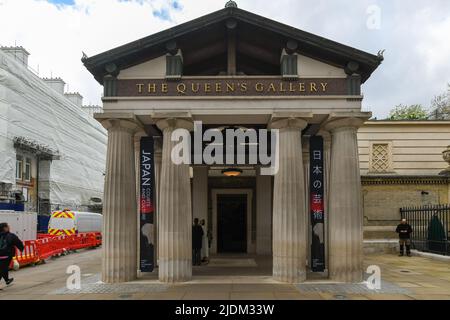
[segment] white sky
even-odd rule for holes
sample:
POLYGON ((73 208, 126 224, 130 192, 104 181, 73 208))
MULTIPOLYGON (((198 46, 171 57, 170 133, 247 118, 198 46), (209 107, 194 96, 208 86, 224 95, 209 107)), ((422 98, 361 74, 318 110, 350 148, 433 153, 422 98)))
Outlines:
MULTIPOLYGON (((433 96, 444 92, 450 80, 450 0, 419 1, 393 0, 251 0, 237 0, 239 7, 252 12, 375 54, 381 49, 386 49, 384 62, 362 88, 365 94, 364 109, 372 111, 376 117, 385 117, 391 108, 400 103, 409 104, 420 103, 428 107, 433 96), (373 8, 380 8, 380 20, 373 13, 373 8), (368 21, 372 22, 373 29, 367 26, 368 21)), ((80 62, 83 50, 90 56, 223 8, 226 0, 9 0, 0 0, 0 46, 22 45, 31 53, 30 66, 36 70, 39 64, 40 76, 61 76, 69 85, 69 91, 79 91, 85 98, 84 103, 100 104, 101 88, 80 62), (51 2, 73 2, 74 5, 57 5, 51 2)))

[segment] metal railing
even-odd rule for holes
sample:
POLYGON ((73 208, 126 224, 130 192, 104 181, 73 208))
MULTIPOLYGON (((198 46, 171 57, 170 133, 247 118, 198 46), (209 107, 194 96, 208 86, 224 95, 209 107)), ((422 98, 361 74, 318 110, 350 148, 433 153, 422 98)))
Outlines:
POLYGON ((449 232, 450 226, 450 205, 446 204, 447 205, 432 205, 416 207, 406 207, 400 209, 401 217, 407 219, 407 222, 411 225, 413 232, 411 236, 412 248, 421 251, 445 255, 450 255, 450 236, 449 232))

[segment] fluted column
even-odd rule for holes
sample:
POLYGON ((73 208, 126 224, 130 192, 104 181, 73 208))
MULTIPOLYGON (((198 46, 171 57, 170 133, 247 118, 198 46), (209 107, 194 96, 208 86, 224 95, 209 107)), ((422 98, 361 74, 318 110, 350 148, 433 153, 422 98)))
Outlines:
POLYGON ((155 200, 156 198, 155 205, 155 236, 155 262, 157 267, 159 264, 159 219, 160 215, 159 212, 159 208, 160 184, 161 168, 162 162, 162 151, 161 140, 163 140, 159 138, 155 140, 154 160, 155 172, 155 200))
POLYGON ((305 187, 304 189, 305 199, 304 204, 305 208, 307 231, 307 248, 306 253, 307 267, 310 268, 311 266, 311 252, 310 247, 311 249, 312 229, 310 228, 311 222, 309 207, 309 202, 310 192, 309 188, 310 182, 310 173, 309 144, 309 137, 302 137, 302 149, 303 161, 304 183, 305 187))
POLYGON ((306 127, 307 123, 305 120, 292 118, 275 121, 271 125, 271 129, 279 129, 279 169, 274 178, 273 223, 273 276, 275 280, 290 283, 296 283, 304 281, 306 277, 307 228, 307 218, 305 204, 305 187, 302 151, 301 131, 306 127))
POLYGON ((171 142, 172 133, 179 128, 183 128, 191 130, 192 126, 191 122, 179 119, 167 119, 158 121, 157 125, 163 132, 162 162, 161 167, 159 205, 158 209, 159 219, 158 247, 159 261, 159 280, 167 283, 182 282, 190 280, 192 275, 192 223, 191 190, 189 168, 189 164, 176 164, 172 161, 171 154, 174 147, 179 142, 171 142))
POLYGON ((363 220, 361 194, 361 185, 357 139, 357 128, 363 124, 363 119, 355 118, 345 118, 332 121, 325 128, 330 131, 332 136, 329 196, 329 242, 329 279, 340 282, 360 282, 363 278, 363 220))
POLYGON ((106 283, 117 283, 130 281, 136 279, 137 275, 137 211, 134 135, 140 127, 132 120, 107 119, 101 121, 103 125, 108 131, 107 162, 104 192, 103 221, 102 279, 106 283))
POLYGON ((272 250, 272 181, 272 176, 262 175, 260 170, 258 170, 256 178, 256 210, 257 214, 256 221, 256 253, 259 255, 271 255, 273 251, 272 250))

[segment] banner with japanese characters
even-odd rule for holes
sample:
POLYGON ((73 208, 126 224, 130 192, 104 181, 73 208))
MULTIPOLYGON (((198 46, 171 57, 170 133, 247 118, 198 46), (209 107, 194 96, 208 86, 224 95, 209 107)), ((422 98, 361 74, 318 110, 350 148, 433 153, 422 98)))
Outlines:
POLYGON ((154 158, 154 142, 152 137, 142 137, 140 143, 140 225, 140 268, 141 272, 152 272, 154 268, 154 196, 155 181, 154 158))
POLYGON ((325 221, 324 217, 325 213, 324 184, 324 161, 323 138, 319 136, 314 136, 310 138, 310 209, 312 233, 311 252, 311 267, 313 272, 323 272, 325 269, 325 252, 324 225, 325 221))

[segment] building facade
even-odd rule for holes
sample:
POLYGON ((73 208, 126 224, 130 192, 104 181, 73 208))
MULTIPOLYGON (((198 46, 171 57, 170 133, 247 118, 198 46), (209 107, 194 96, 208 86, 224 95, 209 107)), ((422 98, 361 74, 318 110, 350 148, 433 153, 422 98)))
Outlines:
MULTIPOLYGON (((226 8, 167 30, 83 60, 86 67, 104 87, 104 113, 94 116, 109 132, 104 200, 104 238, 102 277, 105 282, 120 282, 134 280, 138 275, 137 177, 139 141, 145 135, 155 139, 156 232, 157 258, 159 279, 164 282, 188 281, 192 278, 191 227, 193 218, 205 219, 212 236, 211 254, 232 252, 272 255, 274 279, 288 283, 303 282, 312 268, 311 245, 317 238, 325 253, 324 275, 335 281, 360 282, 363 276, 362 263, 363 223, 357 131, 372 115, 361 111, 362 96, 361 87, 383 60, 382 55, 374 55, 334 42, 239 9, 231 0, 226 8), (231 161, 196 164, 174 163, 172 154, 181 140, 173 139, 181 129, 199 133, 204 138, 208 128, 216 136, 230 128, 247 133, 251 130, 268 129, 279 134, 273 150, 280 157, 275 175, 267 175, 264 164, 236 163, 234 156, 231 161), (323 147, 310 154, 313 137, 322 137, 323 147), (323 188, 323 197, 310 199, 312 187, 323 188), (310 180, 310 173, 325 172, 322 181, 310 180), (324 221, 312 229, 310 220, 320 216, 324 221), (311 168, 310 159, 323 161, 323 165, 311 168), (311 200, 321 208, 311 213, 311 200), (224 175, 231 172, 241 173, 237 178, 224 175), (200 120, 203 130, 194 129, 200 120)), ((211 138, 200 150, 217 146, 211 138)), ((223 153, 230 145, 221 143, 223 153)))
POLYGON ((362 196, 364 220, 364 231, 365 247, 373 250, 378 246, 382 249, 397 247, 395 228, 400 218, 400 208, 404 207, 447 204, 450 198, 448 162, 448 146, 450 139, 450 121, 368 121, 358 130, 358 140, 360 167, 362 179, 362 196))
POLYGON ((65 81, 60 78, 40 78, 27 65, 29 53, 21 47, 0 47, 0 210, 4 209, 34 212, 45 215, 56 209, 69 208, 73 210, 101 210, 103 191, 107 134, 103 127, 82 109, 82 96, 78 93, 65 93, 65 81))

